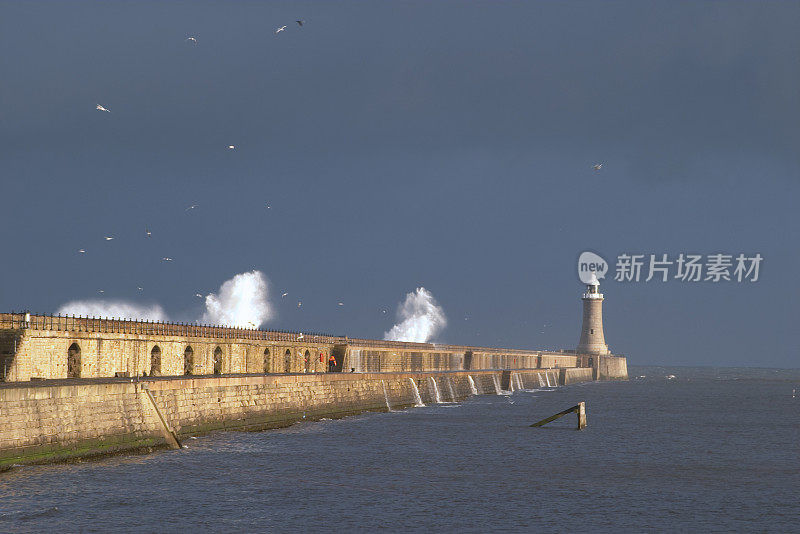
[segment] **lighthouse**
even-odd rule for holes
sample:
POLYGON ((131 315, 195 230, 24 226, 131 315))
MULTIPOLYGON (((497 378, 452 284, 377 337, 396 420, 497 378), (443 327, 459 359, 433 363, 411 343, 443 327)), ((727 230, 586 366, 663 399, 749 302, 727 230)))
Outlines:
POLYGON ((591 278, 587 284, 586 291, 582 296, 583 306, 583 319, 580 340, 576 352, 582 354, 595 354, 604 355, 611 354, 609 350, 604 338, 602 315, 603 294, 599 292, 599 283, 593 272, 591 278))

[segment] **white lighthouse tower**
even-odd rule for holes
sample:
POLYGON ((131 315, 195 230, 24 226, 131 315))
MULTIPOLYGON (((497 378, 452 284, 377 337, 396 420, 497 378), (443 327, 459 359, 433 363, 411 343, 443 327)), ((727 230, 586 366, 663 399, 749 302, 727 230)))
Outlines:
POLYGON ((604 338, 602 315, 603 294, 599 292, 599 283, 593 272, 591 278, 587 285, 586 292, 582 295, 583 307, 583 317, 581 334, 579 344, 575 352, 582 354, 592 354, 605 355, 610 354, 609 350, 604 338))

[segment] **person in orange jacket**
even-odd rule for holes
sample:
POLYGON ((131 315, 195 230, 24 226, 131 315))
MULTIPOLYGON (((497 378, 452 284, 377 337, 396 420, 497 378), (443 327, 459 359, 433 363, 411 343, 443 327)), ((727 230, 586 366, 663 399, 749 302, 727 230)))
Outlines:
POLYGON ((336 360, 333 354, 331 354, 328 361, 329 365, 329 372, 334 372, 337 364, 336 360))

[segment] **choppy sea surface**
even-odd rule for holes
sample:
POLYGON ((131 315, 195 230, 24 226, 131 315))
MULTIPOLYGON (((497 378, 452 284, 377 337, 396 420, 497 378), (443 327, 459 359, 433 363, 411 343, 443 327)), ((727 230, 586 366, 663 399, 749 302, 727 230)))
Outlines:
POLYGON ((477 396, 464 401, 342 419, 301 423, 286 429, 255 433, 228 432, 185 440, 186 449, 115 457, 75 464, 19 467, 0 475, 0 531, 5 532, 158 532, 191 531, 244 532, 408 531, 513 532, 722 531, 800 531, 800 370, 631 367, 629 382, 591 383, 548 390, 477 396), (574 413, 540 429, 528 425, 580 402, 587 402, 588 429, 576 431, 574 413))

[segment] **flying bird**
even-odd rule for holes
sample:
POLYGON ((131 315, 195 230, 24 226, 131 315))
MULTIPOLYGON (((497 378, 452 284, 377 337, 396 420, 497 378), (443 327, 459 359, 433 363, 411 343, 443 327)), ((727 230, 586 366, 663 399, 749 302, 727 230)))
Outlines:
POLYGON ((271 209, 271 206, 270 205, 266 205, 266 209, 271 209))
POLYGON ((203 298, 203 295, 198 293, 197 292, 194 296, 198 297, 199 298, 203 298))
POLYGON ((195 37, 191 36, 186 39, 187 42, 191 42, 196 45, 197 44, 197 40, 195 37))
POLYGON ((282 298, 288 295, 288 292, 285 292, 281 294, 282 298))
POLYGON ((113 240, 114 238, 115 237, 108 236, 104 236, 104 239, 107 241, 113 240))
POLYGON ((109 112, 110 114, 110 110, 106 108, 99 104, 97 104, 96 107, 97 110, 102 111, 109 112))
POLYGON ((195 207, 198 207, 198 205, 194 204, 184 210, 187 211, 197 208, 195 207))
POLYGON ((338 302, 338 306, 343 306, 343 302, 338 302))
POLYGON ((277 34, 281 32, 285 31, 285 30, 287 26, 285 25, 283 26, 278 28, 275 32, 277 34))
POLYGON ((301 27, 302 27, 305 21, 303 20, 296 20, 295 22, 301 27))
POLYGON ((593 165, 593 169, 596 171, 598 171, 602 168, 603 164, 602 163, 598 163, 593 165))
POLYGON ((299 301, 297 305, 299 307, 303 306, 302 305, 302 301, 299 301))
POLYGON ((151 237, 152 232, 146 229, 146 235, 147 237, 151 237))
POLYGON ((172 261, 172 258, 166 257, 164 257, 163 256, 162 261, 172 261))
POLYGON ((137 287, 138 290, 141 291, 143 290, 143 287, 137 287))
POLYGON ((98 293, 104 293, 104 290, 98 290, 98 293))
POLYGON ((235 145, 229 145, 226 147, 230 150, 234 150, 235 149, 235 145))
POLYGON ((83 254, 85 253, 85 249, 79 249, 78 252, 79 253, 83 254))

